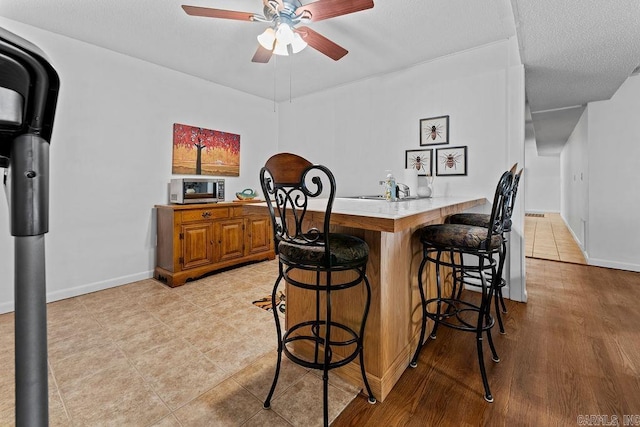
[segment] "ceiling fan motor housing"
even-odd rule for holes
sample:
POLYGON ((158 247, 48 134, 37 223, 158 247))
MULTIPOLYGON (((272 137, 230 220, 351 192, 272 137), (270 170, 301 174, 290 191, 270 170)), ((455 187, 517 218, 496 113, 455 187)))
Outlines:
POLYGON ((303 12, 300 16, 296 16, 296 12, 302 5, 299 0, 282 0, 278 1, 274 0, 265 1, 264 11, 264 15, 267 20, 273 22, 277 25, 280 23, 285 23, 292 27, 298 24, 303 16, 309 13, 308 11, 303 12))

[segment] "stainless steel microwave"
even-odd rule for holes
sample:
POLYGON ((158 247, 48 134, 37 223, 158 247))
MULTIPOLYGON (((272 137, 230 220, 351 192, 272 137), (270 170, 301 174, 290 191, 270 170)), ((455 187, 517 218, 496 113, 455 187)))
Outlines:
POLYGON ((220 202, 225 200, 225 183, 224 179, 190 178, 179 178, 175 179, 171 179, 170 186, 170 203, 182 204, 201 203, 213 203, 220 202))

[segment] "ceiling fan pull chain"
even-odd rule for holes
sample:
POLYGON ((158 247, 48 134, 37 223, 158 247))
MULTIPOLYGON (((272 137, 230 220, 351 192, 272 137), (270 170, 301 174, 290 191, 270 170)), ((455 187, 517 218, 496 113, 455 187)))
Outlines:
POLYGON ((290 73, 289 74, 289 101, 291 104, 292 100, 292 83, 293 65, 294 57, 291 45, 288 45, 289 55, 289 69, 290 73))
POLYGON ((276 111, 276 82, 277 72, 276 74, 277 66, 277 55, 274 59, 273 64, 273 108, 274 114, 276 111))

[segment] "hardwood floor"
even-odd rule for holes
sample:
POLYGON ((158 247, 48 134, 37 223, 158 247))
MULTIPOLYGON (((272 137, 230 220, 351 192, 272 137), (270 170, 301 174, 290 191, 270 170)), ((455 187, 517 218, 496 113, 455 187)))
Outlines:
POLYGON ((640 311, 636 308, 640 297, 640 273, 526 258, 528 303, 507 302, 509 312, 505 316, 507 334, 501 336, 494 327, 494 341, 501 359, 500 363, 492 363, 489 350, 485 347, 485 357, 490 384, 495 401, 491 404, 484 401, 473 335, 445 328, 439 329, 437 340, 428 342, 422 352, 417 369, 408 368, 385 401, 372 406, 363 399, 355 399, 334 422, 333 426, 455 426, 496 425, 521 426, 580 425, 580 421, 595 420, 584 416, 600 416, 593 425, 605 425, 616 417, 620 425, 640 425, 640 311))

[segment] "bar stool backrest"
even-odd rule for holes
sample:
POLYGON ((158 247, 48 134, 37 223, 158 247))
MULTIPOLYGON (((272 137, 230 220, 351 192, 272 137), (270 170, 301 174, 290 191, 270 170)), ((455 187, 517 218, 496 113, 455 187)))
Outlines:
POLYGON ((321 165, 315 165, 302 157, 289 153, 280 153, 269 158, 260 172, 261 185, 268 207, 273 226, 276 254, 280 242, 286 242, 305 247, 324 247, 325 255, 324 259, 330 262, 328 238, 331 212, 336 190, 335 178, 329 169, 321 165), (319 223, 311 218, 307 218, 307 209, 310 202, 314 204, 314 210, 324 210, 324 219, 319 223))
POLYGON ((516 175, 512 168, 514 175, 510 191, 509 190, 507 210, 505 216, 505 221, 504 232, 507 233, 511 231, 512 222, 511 219, 514 209, 520 178, 523 172, 522 168, 516 175))
POLYGON ((502 235, 508 222, 510 221, 510 211, 509 204, 510 200, 509 196, 511 192, 514 176, 511 171, 505 171, 501 177, 496 188, 489 223, 491 225, 488 230, 487 237, 487 242, 491 242, 492 235, 502 235))

